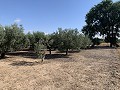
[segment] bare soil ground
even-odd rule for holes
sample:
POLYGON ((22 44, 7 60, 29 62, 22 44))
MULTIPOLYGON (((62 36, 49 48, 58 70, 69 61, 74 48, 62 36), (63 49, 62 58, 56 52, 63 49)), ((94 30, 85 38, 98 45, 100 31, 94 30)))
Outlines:
MULTIPOLYGON (((25 51, 21 52, 22 56, 18 54, 16 55, 7 55, 7 58, 0 60, 0 90, 120 90, 120 49, 101 48, 98 48, 94 49, 84 50, 79 53, 75 53, 73 54, 71 53, 69 57, 67 57, 63 55, 54 55, 54 58, 49 57, 48 59, 47 57, 43 63, 38 59, 34 57, 29 57, 25 51)), ((28 53, 30 54, 32 55, 32 53, 28 53)))

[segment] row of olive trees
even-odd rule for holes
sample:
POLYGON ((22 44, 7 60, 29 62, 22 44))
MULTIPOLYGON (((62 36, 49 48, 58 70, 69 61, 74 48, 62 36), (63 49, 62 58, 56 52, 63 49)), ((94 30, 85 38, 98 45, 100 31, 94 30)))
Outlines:
POLYGON ((56 50, 56 49, 60 51, 65 51, 67 56, 69 50, 80 50, 82 48, 87 48, 91 43, 90 39, 82 34, 81 35, 77 29, 67 29, 63 30, 62 28, 58 28, 58 31, 55 32, 51 34, 45 35, 45 33, 43 32, 39 32, 39 31, 31 33, 30 32, 26 34, 23 33, 24 29, 23 29, 22 25, 12 24, 14 25, 8 26, 3 27, 1 24, 0 29, 0 57, 3 58, 4 58, 6 53, 9 51, 13 51, 20 50, 25 48, 29 48, 35 50, 39 58, 39 53, 45 50, 45 49, 50 51, 50 55, 52 50, 56 50))
MULTIPOLYGON (((45 48, 45 46, 47 50, 48 48, 50 55, 52 50, 56 50, 56 49, 60 51, 65 51, 67 56, 69 50, 80 50, 81 48, 85 48, 84 49, 91 45, 91 41, 88 37, 83 35, 82 33, 81 35, 77 29, 68 29, 62 30, 62 28, 58 28, 58 31, 55 32, 51 34, 47 35, 46 35, 42 32, 37 32, 39 31, 35 32, 26 34, 26 36, 29 40, 30 44, 29 45, 31 49, 33 49, 38 50, 38 51, 35 52, 41 51, 39 49, 40 49, 38 46, 35 45, 38 45, 43 46, 44 45, 44 50, 45 48), (35 48, 38 47, 38 49, 37 49, 35 48)), ((42 48, 43 49, 42 47, 41 50, 42 48)))

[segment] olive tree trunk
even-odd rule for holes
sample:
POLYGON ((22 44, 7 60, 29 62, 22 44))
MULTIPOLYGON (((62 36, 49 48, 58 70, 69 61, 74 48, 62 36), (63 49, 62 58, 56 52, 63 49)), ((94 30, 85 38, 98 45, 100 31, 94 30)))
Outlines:
POLYGON ((5 57, 5 53, 1 53, 1 54, 0 58, 3 59, 5 57))
POLYGON ((51 48, 49 48, 49 53, 51 56, 51 48))
POLYGON ((68 55, 68 49, 66 49, 66 55, 68 55))

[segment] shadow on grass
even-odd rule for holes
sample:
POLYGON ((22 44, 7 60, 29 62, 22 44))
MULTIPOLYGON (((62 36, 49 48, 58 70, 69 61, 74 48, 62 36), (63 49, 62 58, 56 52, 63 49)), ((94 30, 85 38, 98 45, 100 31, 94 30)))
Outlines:
MULTIPOLYGON (((27 58, 37 59, 37 56, 35 52, 33 51, 19 51, 15 52, 11 52, 7 53, 7 55, 14 56, 18 56, 22 57, 27 58)), ((56 52, 56 53, 49 55, 51 54, 46 54, 45 59, 50 59, 63 58, 69 58, 69 55, 65 55, 65 53, 56 52)), ((96 46, 94 47, 89 49, 89 50, 92 49, 98 49, 96 50, 101 49, 116 49, 114 47, 104 46, 96 46)), ((69 51, 69 53, 79 53, 79 51, 69 51)), ((88 49, 84 49, 82 50, 86 50, 88 49)), ((10 57, 6 57, 4 58, 8 58, 10 57)))
POLYGON ((13 57, 5 56, 4 58, 0 58, 0 61, 10 58, 11 58, 13 57))
POLYGON ((51 54, 46 54, 45 59, 50 59, 63 58, 68 58, 70 57, 64 54, 53 54, 49 55, 51 54))
POLYGON ((16 66, 33 66, 41 64, 42 66, 42 64, 46 64, 50 62, 45 62, 37 61, 33 62, 21 61, 14 61, 14 62, 9 65, 16 66))
MULTIPOLYGON (((37 59, 37 56, 35 52, 33 51, 19 51, 15 52, 11 52, 7 53, 7 55, 14 56, 18 56, 22 57, 27 58, 37 59)), ((56 53, 58 54, 53 54, 49 55, 51 54, 46 54, 45 57, 45 59, 50 59, 63 58, 69 58, 69 56, 65 56, 67 55, 60 53, 56 53)))
POLYGON ((33 51, 17 51, 15 52, 11 52, 7 53, 7 55, 12 56, 19 56, 25 58, 37 59, 37 56, 35 52, 33 51))
POLYGON ((14 52, 10 52, 6 54, 8 55, 13 56, 15 56, 28 57, 31 58, 37 58, 36 53, 33 51, 18 51, 14 52))

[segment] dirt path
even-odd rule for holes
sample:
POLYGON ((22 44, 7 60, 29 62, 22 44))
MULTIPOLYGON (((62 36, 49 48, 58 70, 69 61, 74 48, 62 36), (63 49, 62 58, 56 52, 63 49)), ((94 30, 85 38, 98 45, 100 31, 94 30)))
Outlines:
POLYGON ((19 56, 7 58, 5 60, 1 60, 0 63, 0 90, 120 90, 120 62, 118 52, 116 49, 91 49, 89 50, 81 51, 80 53, 74 54, 68 58, 67 57, 61 58, 47 59, 42 63, 40 63, 38 59, 26 58, 21 57, 19 56))

